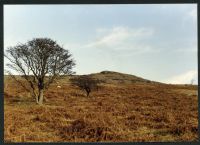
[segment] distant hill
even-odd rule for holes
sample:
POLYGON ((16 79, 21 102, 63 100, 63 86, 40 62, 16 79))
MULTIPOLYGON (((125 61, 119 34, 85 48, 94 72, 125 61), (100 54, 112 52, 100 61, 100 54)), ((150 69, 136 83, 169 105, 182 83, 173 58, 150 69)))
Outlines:
POLYGON ((108 84, 125 84, 142 83, 160 83, 158 82, 157 82, 145 79, 134 75, 121 73, 112 71, 103 71, 99 73, 88 74, 94 78, 101 80, 105 83, 108 84))
MULTIPOLYGON (((112 71, 103 71, 99 73, 96 73, 86 74, 96 79, 102 80, 101 81, 105 84, 125 84, 142 83, 151 83, 153 84, 158 83, 162 84, 159 82, 157 82, 142 78, 143 77, 139 77, 134 75, 121 73, 112 71)), ((75 77, 80 76, 82 75, 72 75, 70 76, 66 76, 62 79, 57 82, 62 83, 70 83, 69 80, 69 79, 75 77)), ((8 78, 12 78, 8 75, 4 75, 4 80, 7 80, 8 78)), ((17 78, 20 78, 18 75, 17 78)))

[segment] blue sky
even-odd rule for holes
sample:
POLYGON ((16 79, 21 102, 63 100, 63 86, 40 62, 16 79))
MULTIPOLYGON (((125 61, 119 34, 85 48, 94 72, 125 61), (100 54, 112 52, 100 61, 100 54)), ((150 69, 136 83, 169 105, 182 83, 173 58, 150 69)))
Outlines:
MULTIPOLYGON (((146 4, 124 5, 119 5, 4 5, 4 49, 10 46, 14 46, 18 43, 24 43, 33 38, 42 37, 48 37, 56 41, 66 49, 70 51, 76 61, 76 66, 74 69, 77 74, 86 74, 99 72, 105 70, 116 71, 135 75, 152 80, 169 83, 190 83, 193 78, 197 84, 197 4, 146 4)), ((6 58, 4 63, 7 63, 6 58)))

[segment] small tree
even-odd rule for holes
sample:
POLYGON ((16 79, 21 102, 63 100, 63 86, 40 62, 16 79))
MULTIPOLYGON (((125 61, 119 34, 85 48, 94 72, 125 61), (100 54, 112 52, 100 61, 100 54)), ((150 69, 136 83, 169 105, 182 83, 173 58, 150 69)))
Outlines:
POLYGON ((70 80, 72 84, 73 85, 78 87, 82 90, 86 92, 87 97, 88 97, 91 91, 98 90, 100 81, 96 79, 95 79, 90 76, 82 75, 84 76, 75 77, 70 79, 70 80))
POLYGON ((46 38, 37 38, 24 44, 20 44, 16 46, 8 48, 6 51, 5 57, 11 62, 6 65, 10 68, 15 71, 19 73, 23 79, 24 79, 28 82, 28 86, 23 83, 16 78, 10 71, 8 71, 11 76, 23 87, 27 90, 30 91, 38 104, 42 104, 44 99, 43 94, 44 90, 48 88, 50 84, 54 82, 54 80, 60 78, 58 77, 64 75, 69 74, 73 74, 72 69, 75 65, 74 61, 71 58, 71 54, 69 54, 68 50, 66 50, 60 46, 54 41, 50 39, 46 38))

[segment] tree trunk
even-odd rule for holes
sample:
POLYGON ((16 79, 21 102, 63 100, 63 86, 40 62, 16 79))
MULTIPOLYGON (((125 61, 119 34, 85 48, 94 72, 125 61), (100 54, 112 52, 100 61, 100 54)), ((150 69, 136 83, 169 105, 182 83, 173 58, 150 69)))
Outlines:
POLYGON ((36 103, 38 104, 38 96, 36 99, 36 103))
POLYGON ((90 91, 89 90, 85 91, 87 92, 87 97, 89 97, 90 91))
POLYGON ((40 105, 44 104, 43 103, 44 96, 43 95, 43 89, 42 89, 40 90, 39 90, 38 103, 40 105))
POLYGON ((37 105, 38 103, 38 96, 32 95, 32 96, 36 101, 37 105))

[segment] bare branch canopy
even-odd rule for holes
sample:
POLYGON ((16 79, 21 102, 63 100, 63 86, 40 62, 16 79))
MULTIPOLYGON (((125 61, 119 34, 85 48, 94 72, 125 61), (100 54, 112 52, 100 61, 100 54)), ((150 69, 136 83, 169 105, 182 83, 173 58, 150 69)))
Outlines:
POLYGON ((16 46, 12 47, 9 47, 6 51, 5 57, 11 62, 7 64, 9 68, 19 73, 28 83, 31 89, 32 94, 36 97, 36 102, 40 104, 42 104, 43 100, 43 90, 48 88, 50 84, 54 82, 55 79, 62 75, 69 75, 74 73, 72 70, 75 65, 75 64, 74 60, 70 57, 72 57, 68 50, 65 49, 60 46, 54 41, 48 38, 36 38, 24 44, 20 44, 16 46))

